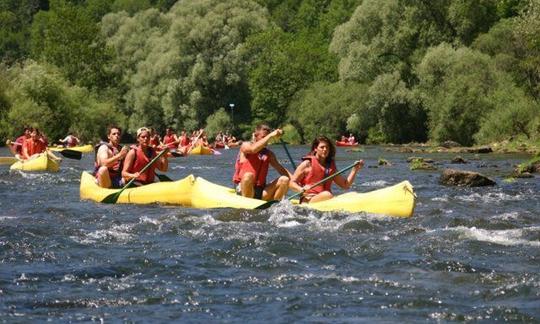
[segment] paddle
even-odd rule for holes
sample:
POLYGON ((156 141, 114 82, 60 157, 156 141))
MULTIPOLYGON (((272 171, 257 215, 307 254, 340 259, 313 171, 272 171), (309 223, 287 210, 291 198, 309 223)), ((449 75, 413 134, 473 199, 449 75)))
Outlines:
POLYGON ((57 151, 64 156, 64 157, 72 159, 81 160, 82 156, 82 152, 77 151, 68 149, 64 149, 60 151, 57 151))
MULTIPOLYGON (((289 200, 291 200, 302 195, 305 191, 308 191, 326 182, 327 181, 332 179, 348 170, 352 169, 356 164, 356 162, 339 171, 319 181, 312 185, 307 189, 297 193, 287 198, 289 200)), ((271 200, 255 208, 256 209, 266 209, 273 205, 274 204, 280 202, 276 200, 271 200)))
POLYGON ((167 176, 163 174, 157 174, 156 172, 156 175, 158 178, 160 182, 169 182, 173 181, 172 179, 167 176))
POLYGON ((296 166, 289 152, 285 142, 280 137, 280 142, 282 145, 292 165, 294 170, 296 170, 296 166))
MULTIPOLYGON (((130 186, 136 179, 137 178, 132 178, 127 184, 118 191, 107 196, 100 202, 104 203, 108 203, 112 204, 116 203, 122 192, 130 186)), ((143 173, 153 164, 164 154, 169 151, 167 150, 163 150, 146 165, 143 169, 138 172, 143 173)))

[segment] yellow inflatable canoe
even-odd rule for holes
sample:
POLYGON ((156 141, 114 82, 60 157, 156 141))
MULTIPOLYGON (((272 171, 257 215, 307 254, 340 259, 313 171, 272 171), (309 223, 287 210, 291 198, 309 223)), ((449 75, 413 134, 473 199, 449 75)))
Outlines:
POLYGON ((213 153, 212 149, 209 149, 211 148, 200 145, 195 147, 189 152, 189 155, 212 155, 213 153))
MULTIPOLYGON (((235 194, 234 189, 212 183, 200 177, 191 175, 183 179, 172 182, 160 182, 137 188, 127 189, 121 194, 118 203, 134 203, 138 204, 157 203, 171 204, 202 209, 217 208, 230 208, 253 209, 265 203, 265 201, 243 197, 235 194)), ((411 185, 407 180, 396 185, 365 193, 352 192, 339 195, 327 201, 311 204, 303 204, 299 206, 325 211, 333 211, 362 212, 382 214, 399 217, 409 217, 413 215, 415 204, 415 196, 411 185)), ((105 189, 97 186, 94 177, 88 173, 84 172, 81 177, 80 192, 81 199, 92 200, 100 203, 106 196, 120 189, 105 189)), ((292 202, 298 205, 298 200, 292 202)))
POLYGON ((0 165, 5 165, 9 164, 10 165, 18 161, 17 158, 13 157, 0 157, 0 165))
POLYGON ((94 151, 94 147, 90 144, 86 144, 88 145, 69 147, 61 147, 63 146, 57 147, 50 147, 49 149, 52 151, 58 152, 63 150, 66 149, 67 149, 80 152, 83 153, 89 153, 94 151))
POLYGON ((11 165, 10 170, 34 171, 42 171, 57 172, 59 169, 59 162, 53 160, 48 157, 47 153, 41 153, 35 158, 28 160, 19 161, 11 165))

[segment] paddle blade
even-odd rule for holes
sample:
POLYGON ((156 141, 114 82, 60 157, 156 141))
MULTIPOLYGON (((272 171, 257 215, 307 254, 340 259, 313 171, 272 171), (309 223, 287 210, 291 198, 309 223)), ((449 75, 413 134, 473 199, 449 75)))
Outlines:
POLYGON ((72 159, 81 160, 82 156, 82 152, 77 151, 68 149, 63 149, 65 150, 61 150, 60 152, 64 157, 72 159))
POLYGON ((182 153, 172 150, 170 152, 173 157, 180 157, 185 156, 182 153))
POLYGON ((114 193, 110 194, 104 198, 101 202, 103 203, 110 204, 115 204, 123 191, 123 189, 120 190, 114 193))
POLYGON ((156 172, 156 175, 158 178, 160 182, 169 182, 173 181, 172 179, 167 176, 163 174, 157 174, 156 172))
POLYGON ((255 209, 259 210, 263 210, 268 208, 277 203, 279 203, 279 201, 277 200, 272 200, 270 201, 269 201, 255 208, 255 209))

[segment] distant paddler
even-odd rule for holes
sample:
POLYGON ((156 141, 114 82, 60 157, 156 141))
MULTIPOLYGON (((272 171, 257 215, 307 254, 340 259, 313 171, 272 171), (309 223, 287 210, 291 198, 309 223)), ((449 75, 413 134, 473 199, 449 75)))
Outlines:
POLYGON ((235 172, 233 178, 237 193, 247 197, 268 200, 279 200, 283 198, 288 191, 289 181, 291 177, 291 173, 280 164, 276 158, 274 153, 267 148, 268 142, 273 138, 279 138, 283 133, 282 129, 271 130, 269 126, 262 124, 256 127, 253 137, 251 142, 244 142, 241 146, 235 165, 235 172), (281 176, 274 180, 268 184, 266 182, 269 166, 272 166, 281 176))
POLYGON ((97 184, 101 187, 106 188, 121 188, 123 185, 122 172, 123 162, 130 149, 127 146, 123 148, 120 146, 120 142, 122 131, 120 127, 116 126, 109 126, 107 136, 109 142, 102 142, 95 146, 96 155, 94 176, 95 175, 97 184))
POLYGON ((52 151, 47 150, 48 141, 45 135, 40 132, 38 128, 30 128, 30 137, 25 139, 22 146, 22 160, 28 160, 33 159, 39 156, 39 154, 46 152, 49 158, 56 161, 62 160, 51 152, 52 151))
POLYGON ((180 141, 175 133, 171 127, 167 127, 166 130, 166 132, 163 138, 163 144, 167 146, 170 149, 176 149, 180 141))
POLYGON ((23 132, 22 135, 18 137, 15 141, 7 140, 6 143, 10 151, 18 160, 22 160, 22 150, 24 142, 26 139, 30 138, 31 128, 32 127, 26 126, 23 128, 23 132))
POLYGON ((334 182, 343 189, 349 189, 354 182, 357 172, 361 169, 364 164, 363 160, 356 161, 351 167, 351 171, 346 179, 339 174, 327 181, 315 186, 314 185, 336 173, 337 169, 335 163, 335 154, 336 150, 331 140, 324 136, 320 136, 315 139, 312 144, 310 153, 304 157, 302 162, 295 171, 292 177, 290 187, 297 192, 303 192, 300 202, 315 202, 327 200, 333 197, 331 190, 332 182, 334 182))
POLYGON ((69 132, 67 136, 63 139, 61 139, 57 142, 61 143, 61 145, 68 148, 77 146, 81 141, 75 136, 73 132, 69 132))
MULTIPOLYGON (((125 183, 126 183, 135 177, 135 185, 146 185, 154 182, 155 175, 155 168, 165 173, 168 169, 168 162, 167 153, 163 154, 160 158, 143 172, 141 172, 157 155, 156 150, 150 146, 150 131, 144 126, 136 131, 138 145, 131 148, 126 157, 122 171, 122 176, 125 183)), ((169 151, 168 147, 163 147, 163 151, 169 151)))

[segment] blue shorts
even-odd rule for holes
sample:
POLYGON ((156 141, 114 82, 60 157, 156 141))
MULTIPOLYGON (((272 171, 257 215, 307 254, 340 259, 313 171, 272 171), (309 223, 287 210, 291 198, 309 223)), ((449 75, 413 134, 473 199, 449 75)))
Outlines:
POLYGON ((119 175, 111 178, 111 188, 122 188, 125 184, 123 179, 122 176, 119 175))

